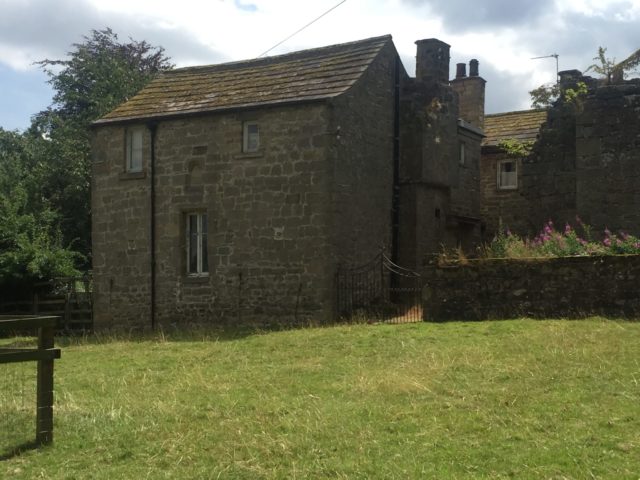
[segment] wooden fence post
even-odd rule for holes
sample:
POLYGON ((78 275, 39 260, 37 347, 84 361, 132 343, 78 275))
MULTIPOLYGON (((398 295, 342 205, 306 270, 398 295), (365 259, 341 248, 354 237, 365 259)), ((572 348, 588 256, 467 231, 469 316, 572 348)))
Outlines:
MULTIPOLYGON (((40 444, 50 444, 53 440, 53 408, 54 394, 53 387, 54 361, 52 357, 51 359, 38 360, 37 367, 37 395, 36 442, 40 444)), ((54 346, 54 326, 41 326, 38 331, 38 349, 43 350, 52 349, 54 346)))

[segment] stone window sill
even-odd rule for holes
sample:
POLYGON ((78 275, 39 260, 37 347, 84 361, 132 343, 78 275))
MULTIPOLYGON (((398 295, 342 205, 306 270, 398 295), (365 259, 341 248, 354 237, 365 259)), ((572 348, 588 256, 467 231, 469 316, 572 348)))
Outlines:
POLYGON ((184 281, 185 284, 205 284, 209 282, 209 276, 208 274, 204 274, 202 275, 189 275, 185 276, 184 281))
POLYGON ((121 180, 127 180, 142 179, 146 178, 146 174, 145 170, 140 172, 124 172, 120 173, 119 178, 121 180))
POLYGON ((258 151, 256 152, 250 152, 237 154, 232 158, 239 160, 246 159, 250 159, 261 158, 265 155, 263 151, 258 151))

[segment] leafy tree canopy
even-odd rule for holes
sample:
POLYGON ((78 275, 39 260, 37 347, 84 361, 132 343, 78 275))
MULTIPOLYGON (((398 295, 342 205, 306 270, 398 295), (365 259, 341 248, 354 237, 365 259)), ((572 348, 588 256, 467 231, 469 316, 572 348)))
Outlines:
POLYGON ((37 63, 47 73, 54 92, 53 105, 33 117, 31 127, 24 133, 6 131, 0 128, 0 285, 74 273, 74 266, 88 266, 90 255, 90 155, 89 124, 135 94, 157 73, 173 67, 162 48, 152 46, 144 41, 121 42, 110 28, 92 31, 80 43, 74 44, 66 59, 58 60, 45 59, 37 63))
POLYGON ((84 36, 84 42, 71 45, 73 49, 68 53, 68 59, 56 60, 45 59, 37 63, 49 77, 49 82, 55 91, 51 111, 64 120, 71 120, 75 123, 88 123, 97 119, 139 91, 158 72, 174 67, 165 55, 163 47, 155 47, 144 41, 136 41, 132 39, 125 43, 120 43, 117 35, 110 28, 102 30, 92 30, 90 36, 84 36))
POLYGON ((7 132, 0 128, 0 287, 4 290, 10 286, 16 287, 33 281, 59 276, 71 275, 75 273, 75 264, 82 260, 80 255, 62 246, 58 214, 50 208, 48 200, 40 196, 39 181, 42 171, 42 153, 46 140, 17 132, 7 132))

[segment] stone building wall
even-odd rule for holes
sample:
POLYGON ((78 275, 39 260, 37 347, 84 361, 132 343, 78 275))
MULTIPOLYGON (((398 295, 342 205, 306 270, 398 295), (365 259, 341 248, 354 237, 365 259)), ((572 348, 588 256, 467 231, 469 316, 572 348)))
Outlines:
POLYGON ((576 214, 576 124, 573 106, 562 104, 549 110, 546 122, 541 129, 538 141, 534 145, 532 153, 527 157, 522 159, 522 173, 519 178, 521 195, 526 198, 530 206, 527 214, 528 226, 527 230, 519 233, 531 236, 541 230, 545 222, 552 220, 557 224, 562 225, 566 222, 574 222, 576 214))
POLYGON ((443 42, 431 39, 419 41, 415 79, 408 79, 401 85, 400 108, 400 153, 399 188, 400 194, 399 253, 398 262, 406 268, 417 269, 422 267, 425 256, 440 251, 444 244, 455 246, 456 232, 447 227, 447 215, 454 212, 451 206, 451 189, 458 180, 458 107, 457 96, 448 83, 449 46, 443 42))
POLYGON ((326 149, 328 116, 327 107, 320 104, 313 106, 266 109, 200 119, 187 119, 163 123, 158 133, 158 212, 158 250, 160 258, 158 268, 158 319, 164 323, 193 320, 232 323, 263 322, 265 318, 280 317, 282 323, 304 322, 326 315, 330 286, 327 282, 327 264, 320 259, 327 256, 329 247, 329 223, 326 149), (184 214, 206 208, 209 220, 209 276, 205 281, 185 276, 184 214), (260 127, 260 151, 256 154, 241 154, 243 121, 257 121, 260 127), (202 172, 190 175, 202 179, 194 185, 188 178, 194 166, 202 172))
MULTIPOLYGON (((327 318, 331 295, 328 269, 330 223, 327 150, 328 107, 321 104, 187 118, 161 122, 156 133, 156 311, 158 324, 198 322, 250 322, 279 317, 282 323, 327 318), (208 233, 209 275, 201 277, 186 276, 186 214, 206 211, 209 223, 208 233), (261 151, 250 154, 241 153, 243 120, 257 121, 260 126, 261 151)), ((150 326, 149 184, 149 134, 145 143, 145 170, 129 180, 123 172, 125 127, 101 127, 96 133, 96 142, 106 147, 101 161, 94 164, 94 254, 96 327, 107 325, 150 326)))
POLYGON ((481 217, 480 162, 480 146, 482 138, 479 133, 463 127, 458 127, 457 144, 458 155, 455 159, 456 164, 453 168, 451 195, 447 223, 453 237, 449 244, 461 247, 465 251, 471 252, 478 246, 481 240, 480 221, 481 217), (460 148, 464 148, 464 155, 461 154, 460 148))
MULTIPOLYGON (((330 135, 332 147, 329 160, 332 166, 329 183, 332 194, 331 208, 334 258, 333 265, 350 266, 360 265, 370 261, 384 249, 389 256, 392 249, 392 210, 394 154, 393 147, 394 121, 394 68, 399 59, 393 45, 389 44, 381 51, 376 60, 351 89, 331 102, 331 118, 330 135)), ((400 65, 401 74, 405 76, 404 68, 400 65)))
POLYGON ((452 176, 451 205, 456 214, 479 219, 480 217, 480 136, 464 129, 460 127, 457 137, 453 141, 454 145, 460 154, 460 144, 464 144, 464 159, 461 159, 459 155, 453 159, 452 176), (454 144, 457 139, 458 145, 454 144))
POLYGON ((150 157, 150 135, 146 130, 143 139, 143 172, 129 174, 125 173, 125 142, 126 126, 107 126, 93 132, 92 197, 92 263, 94 283, 94 324, 96 328, 106 325, 150 324, 149 314, 150 282, 149 226, 150 196, 150 187, 148 174, 150 157))
POLYGON ((582 109, 576 119, 576 153, 577 189, 576 210, 583 220, 601 231, 606 227, 614 231, 622 230, 640 236, 640 80, 639 82, 598 88, 582 105, 582 109))
POLYGON ((493 260, 471 261, 467 264, 441 267, 433 266, 426 269, 422 275, 427 279, 423 294, 423 305, 424 319, 430 321, 505 319, 524 317, 566 317, 573 318, 599 314, 624 317, 637 317, 640 313, 640 298, 637 293, 640 274, 640 255, 629 256, 553 258, 549 259, 493 260))

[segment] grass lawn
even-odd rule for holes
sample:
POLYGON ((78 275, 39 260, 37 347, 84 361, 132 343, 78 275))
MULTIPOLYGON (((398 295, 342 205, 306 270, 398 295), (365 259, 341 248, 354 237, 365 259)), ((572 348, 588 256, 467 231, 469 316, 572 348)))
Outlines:
POLYGON ((400 478, 587 478, 638 479, 640 465, 640 322, 618 322, 595 318, 581 321, 543 321, 525 320, 467 323, 339 326, 217 338, 214 332, 182 334, 175 338, 58 340, 64 351, 56 366, 55 445, 11 455, 14 448, 34 438, 34 363, 0 366, 0 478, 123 479, 400 478))

